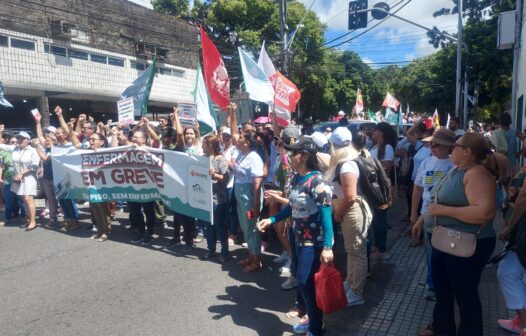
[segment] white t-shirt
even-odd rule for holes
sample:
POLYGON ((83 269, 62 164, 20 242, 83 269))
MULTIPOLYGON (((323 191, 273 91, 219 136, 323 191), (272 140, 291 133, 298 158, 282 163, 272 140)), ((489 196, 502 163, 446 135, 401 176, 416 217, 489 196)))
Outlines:
POLYGON ((423 193, 422 197, 423 203, 421 211, 422 214, 426 213, 428 207, 431 200, 431 191, 454 166, 451 162, 449 158, 445 159, 439 159, 434 156, 431 156, 422 162, 418 170, 414 184, 423 188, 423 193))
MULTIPOLYGON (((350 173, 356 176, 357 180, 359 179, 359 169, 357 163, 354 161, 349 161, 342 164, 340 172, 340 176, 342 174, 350 173)), ((343 199, 344 195, 343 194, 342 186, 337 181, 333 181, 333 195, 338 199, 343 199)), ((359 187, 359 184, 358 182, 357 190, 358 194, 359 187)))
POLYGON ((461 129, 457 129, 456 131, 455 129, 455 135, 456 137, 461 136, 463 136, 465 133, 465 131, 461 129))
POLYGON ((411 177, 411 179, 413 182, 416 178, 417 173, 419 168, 421 164, 424 160, 432 155, 431 153, 431 149, 423 144, 422 142, 418 141, 416 144, 416 148, 418 148, 418 150, 413 157, 413 169, 411 177))
POLYGON ((235 177, 235 184, 252 184, 253 180, 251 179, 258 177, 262 177, 264 172, 263 171, 264 164, 262 160, 258 154, 254 151, 253 151, 246 155, 239 153, 235 163, 234 173, 235 177))
MULTIPOLYGON (((232 158, 237 158, 239 154, 239 153, 236 147, 232 145, 226 150, 225 150, 223 154, 229 164, 232 160, 232 158)), ((231 170, 229 180, 227 184, 227 188, 232 188, 234 184, 234 177, 233 170, 231 170)))
MULTIPOLYGON (((394 159, 394 150, 392 146, 388 144, 386 144, 385 147, 385 151, 383 159, 379 160, 382 161, 393 161, 394 159)), ((379 147, 375 146, 370 150, 371 157, 372 156, 378 159, 378 148, 379 147)))

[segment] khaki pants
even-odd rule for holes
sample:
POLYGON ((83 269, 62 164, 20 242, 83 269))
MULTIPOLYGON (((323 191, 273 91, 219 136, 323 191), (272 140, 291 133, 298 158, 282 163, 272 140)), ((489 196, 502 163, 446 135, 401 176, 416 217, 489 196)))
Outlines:
POLYGON ((347 280, 352 290, 355 294, 362 295, 365 286, 367 275, 367 238, 368 230, 371 224, 372 214, 370 209, 366 201, 362 197, 358 197, 356 201, 348 210, 344 216, 341 225, 344 240, 344 244, 347 255, 347 280))
POLYGON ((109 220, 110 213, 109 212, 109 202, 102 202, 98 203, 90 203, 90 208, 94 216, 98 235, 105 234, 108 236, 111 234, 111 223, 109 220))

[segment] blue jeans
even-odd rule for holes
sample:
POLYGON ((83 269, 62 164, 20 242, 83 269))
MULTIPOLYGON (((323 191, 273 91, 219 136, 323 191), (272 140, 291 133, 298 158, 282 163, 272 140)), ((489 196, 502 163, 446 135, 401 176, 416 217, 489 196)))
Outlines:
MULTIPOLYGON (((290 271, 291 275, 297 278, 298 258, 297 252, 295 246, 296 246, 294 232, 294 230, 290 225, 287 230, 288 230, 288 237, 291 248, 291 262, 290 271)), ((306 310, 304 301, 299 287, 296 287, 296 307, 303 312, 306 310)))
POLYGON ((66 219, 71 219, 75 220, 79 218, 79 214, 77 206, 74 201, 75 200, 69 199, 59 199, 59 203, 63 211, 64 217, 66 219))
POLYGON ((381 253, 386 252, 387 236, 388 227, 387 218, 387 209, 374 209, 373 214, 372 222, 372 226, 374 231, 374 244, 381 253))
POLYGON ((318 336, 323 334, 322 323, 323 314, 316 304, 316 296, 314 282, 314 276, 316 272, 318 272, 321 263, 320 258, 323 247, 317 247, 295 246, 298 262, 296 273, 296 277, 299 289, 303 298, 308 316, 309 316, 309 330, 313 335, 318 336))
POLYGON ((231 188, 227 188, 227 205, 226 203, 227 209, 228 231, 229 234, 233 235, 237 235, 239 224, 236 203, 235 199, 234 188, 233 187, 231 188))
POLYGON ((209 252, 214 253, 216 252, 216 243, 219 238, 221 246, 221 255, 225 257, 229 255, 228 246, 228 238, 226 218, 227 212, 227 203, 220 204, 214 205, 213 210, 214 222, 213 226, 210 222, 205 222, 205 234, 207 241, 207 245, 209 252))
POLYGON ((5 211, 4 214, 5 219, 10 219, 14 217, 18 217, 20 211, 20 217, 26 217, 25 210, 23 203, 19 197, 15 193, 11 191, 11 184, 4 184, 3 190, 4 204, 5 211))

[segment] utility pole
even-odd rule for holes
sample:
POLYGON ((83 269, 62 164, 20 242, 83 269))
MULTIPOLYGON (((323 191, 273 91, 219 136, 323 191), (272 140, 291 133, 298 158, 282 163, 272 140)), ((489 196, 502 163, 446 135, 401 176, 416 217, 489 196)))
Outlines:
MULTIPOLYGON (((457 4, 458 14, 458 33, 457 37, 458 41, 457 46, 457 56, 456 79, 456 89, 455 110, 455 116, 460 118, 461 98, 461 90, 462 80, 461 75, 462 55, 462 22, 463 4, 463 0, 458 0, 458 6, 457 4)), ((463 120, 463 126, 466 127, 466 120, 463 120)))
POLYGON ((288 76, 288 60, 287 37, 287 0, 280 0, 279 15, 280 13, 280 30, 283 44, 282 49, 282 73, 286 76, 288 76))
POLYGON ((468 117, 468 96, 469 92, 468 88, 469 86, 467 72, 466 70, 464 73, 464 97, 463 105, 464 103, 463 110, 463 124, 466 125, 468 117))

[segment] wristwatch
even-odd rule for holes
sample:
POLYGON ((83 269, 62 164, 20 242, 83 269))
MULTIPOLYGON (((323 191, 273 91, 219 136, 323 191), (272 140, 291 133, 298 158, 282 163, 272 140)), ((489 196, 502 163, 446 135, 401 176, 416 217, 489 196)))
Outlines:
POLYGON ((324 246, 323 249, 325 251, 332 251, 332 247, 326 246, 324 246))

